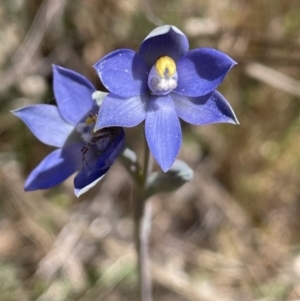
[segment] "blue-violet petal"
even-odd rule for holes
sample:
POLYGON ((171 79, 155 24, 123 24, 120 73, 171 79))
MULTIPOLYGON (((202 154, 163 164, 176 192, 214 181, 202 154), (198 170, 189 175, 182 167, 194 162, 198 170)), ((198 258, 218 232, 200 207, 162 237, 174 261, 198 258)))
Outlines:
POLYGON ((110 93, 104 100, 100 108, 98 116, 95 127, 95 131, 96 130, 107 127, 115 126, 128 127, 133 127, 141 123, 146 117, 147 108, 149 95, 136 96, 129 98, 122 98, 110 93))
POLYGON ((177 27, 169 25, 165 25, 156 28, 147 36, 140 46, 139 53, 147 64, 152 67, 155 63, 158 58, 162 56, 168 56, 172 58, 176 61, 189 50, 189 43, 187 38, 177 27))
POLYGON ((181 145, 182 137, 180 122, 175 110, 173 102, 170 96, 151 96, 149 100, 149 106, 146 118, 145 125, 146 138, 151 152, 163 171, 168 171, 177 157, 181 145))
POLYGON ((28 106, 12 111, 13 114, 21 119, 29 128, 34 135, 42 142, 48 145, 56 147, 62 147, 70 134, 74 127, 66 122, 61 116, 56 106, 52 105, 40 104, 28 106))
POLYGON ((59 66, 53 65, 53 88, 56 101, 60 112, 62 116, 65 120, 75 126, 82 118, 85 115, 90 111, 94 103, 92 95, 96 90, 94 86, 87 78, 80 74, 71 70, 64 68, 59 66))
POLYGON ((238 124, 238 121, 230 105, 223 95, 217 91, 216 91, 204 96, 194 98, 178 95, 172 92, 171 96, 174 101, 175 108, 178 116, 185 121, 191 124, 196 125, 202 125, 216 123, 229 123, 238 124))
POLYGON ((109 169, 123 150, 125 145, 125 133, 123 128, 114 128, 116 133, 113 139, 105 150, 99 154, 93 149, 90 150, 84 160, 83 167, 77 175, 74 180, 74 192, 77 197, 86 192, 98 183, 109 169))
POLYGON ((76 197, 80 197, 80 196, 88 191, 101 181, 106 174, 106 172, 110 169, 108 168, 106 169, 98 170, 94 171, 90 174, 88 176, 85 174, 81 172, 76 176, 76 182, 80 183, 80 185, 82 181, 87 181, 88 184, 82 188, 76 188, 75 183, 74 184, 74 193, 76 197), (94 178, 94 182, 93 180, 94 178))
POLYGON ((174 92, 185 96, 196 97, 206 95, 216 89, 220 85, 228 71, 237 63, 227 55, 214 49, 206 48, 199 48, 190 51, 177 62, 178 84, 174 92))
POLYGON ((73 145, 67 146, 62 149, 58 149, 53 151, 46 157, 43 160, 30 174, 27 179, 24 187, 25 191, 31 191, 41 189, 47 189, 52 187, 62 182, 79 169, 82 162, 82 158, 81 149, 83 146, 82 144, 73 145))
POLYGON ((129 98, 138 95, 146 93, 148 89, 147 82, 149 68, 145 63, 139 54, 132 50, 128 49, 121 49, 110 53, 100 60, 94 66, 104 86, 112 93, 117 95, 121 97, 129 98))

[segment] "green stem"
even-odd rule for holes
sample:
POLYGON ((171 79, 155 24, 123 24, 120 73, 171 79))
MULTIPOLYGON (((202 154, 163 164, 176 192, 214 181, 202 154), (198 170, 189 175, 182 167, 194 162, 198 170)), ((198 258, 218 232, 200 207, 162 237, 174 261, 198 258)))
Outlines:
POLYGON ((143 184, 142 182, 143 187, 143 191, 144 190, 148 175, 151 171, 152 167, 152 162, 150 162, 152 158, 150 154, 150 151, 146 139, 145 142, 145 152, 144 156, 143 173, 142 178, 143 184))
POLYGON ((148 242, 151 228, 151 223, 152 207, 150 202, 147 202, 145 191, 145 187, 148 175, 151 170, 152 166, 152 159, 147 143, 145 143, 145 152, 143 168, 140 177, 141 181, 134 194, 134 231, 135 245, 138 258, 139 293, 141 301, 152 301, 152 285, 149 267, 148 242))

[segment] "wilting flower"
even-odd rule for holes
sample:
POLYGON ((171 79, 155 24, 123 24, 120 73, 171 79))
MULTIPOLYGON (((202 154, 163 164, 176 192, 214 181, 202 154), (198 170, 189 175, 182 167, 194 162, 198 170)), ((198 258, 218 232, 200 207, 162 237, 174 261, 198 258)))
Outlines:
POLYGON ((189 51, 189 43, 187 37, 175 26, 166 25, 154 29, 143 41, 138 52, 127 49, 122 49, 111 52, 95 64, 95 68, 103 84, 110 92, 104 100, 99 112, 95 128, 99 129, 111 126, 133 127, 145 120, 145 134, 150 150, 163 170, 166 171, 170 168, 178 154, 182 139, 181 128, 179 118, 191 124, 200 125, 223 122, 228 123, 238 123, 234 113, 228 102, 216 89, 220 85, 228 71, 236 64, 229 56, 217 50, 208 48, 199 48, 189 51))
POLYGON ((57 66, 53 66, 53 87, 57 106, 46 104, 31 105, 12 111, 13 114, 20 118, 40 141, 48 145, 58 148, 50 153, 30 174, 25 183, 25 191, 50 188, 62 182, 72 174, 79 170, 77 175, 74 180, 75 194, 78 196, 85 192, 95 185, 105 174, 113 163, 124 147, 125 135, 123 129, 119 127, 105 128, 98 131, 94 132, 94 126, 99 108, 96 102, 93 98, 98 98, 100 92, 96 91, 92 83, 83 76, 71 70, 57 66))

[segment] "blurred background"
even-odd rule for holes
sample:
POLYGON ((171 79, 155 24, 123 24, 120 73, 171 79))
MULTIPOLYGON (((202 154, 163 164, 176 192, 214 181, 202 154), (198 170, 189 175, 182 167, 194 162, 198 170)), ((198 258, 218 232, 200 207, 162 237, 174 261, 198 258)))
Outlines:
MULTIPOLYGON (((0 7, 0 270, 0 301, 54 301, 137 300, 137 281, 132 231, 131 180, 120 163, 114 164, 102 183, 77 200, 73 193, 73 177, 52 190, 24 193, 23 187, 27 174, 52 150, 37 140, 19 120, 10 114, 9 110, 36 103, 55 104, 52 89, 51 64, 61 65, 86 75, 99 89, 103 88, 92 67, 93 63, 112 50, 119 48, 137 49, 144 38, 155 27, 164 24, 175 24, 189 37, 191 47, 213 47, 225 52, 238 62, 219 88, 232 105, 240 122, 239 126, 222 124, 199 127, 183 124, 184 139, 179 158, 186 161, 196 171, 194 180, 173 193, 157 195, 152 198, 154 212, 150 245, 151 265, 154 287, 154 300, 169 301, 239 301, 300 300, 300 83, 300 0, 227 0, 221 1, 188 0, 152 1, 124 0, 0 0, 0 7)), ((127 130, 127 143, 139 152, 142 148, 142 128, 127 130)))

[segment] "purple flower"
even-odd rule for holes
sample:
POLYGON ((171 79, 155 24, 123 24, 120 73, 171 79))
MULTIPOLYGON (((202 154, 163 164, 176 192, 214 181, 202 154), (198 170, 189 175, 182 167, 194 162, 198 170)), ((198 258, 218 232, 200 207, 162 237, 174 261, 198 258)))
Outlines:
POLYGON ((20 118, 40 141, 46 144, 57 148, 46 157, 30 174, 25 183, 25 190, 30 191, 40 189, 48 189, 62 182, 72 174, 79 170, 77 175, 74 180, 75 195, 79 196, 95 185, 105 174, 123 149, 125 138, 124 130, 120 127, 105 128, 94 132, 94 126, 99 108, 92 96, 101 93, 96 91, 92 83, 83 76, 71 70, 57 66, 53 66, 53 71, 54 77, 53 81, 54 93, 56 100, 58 106, 43 104, 31 105, 12 111, 13 114, 20 118))
POLYGON ((199 48, 189 51, 189 43, 187 37, 175 26, 166 25, 154 29, 143 41, 138 52, 127 49, 122 49, 111 52, 95 64, 94 66, 103 84, 110 92, 104 100, 99 112, 96 124, 96 129, 112 126, 133 127, 145 120, 145 134, 150 150, 163 170, 167 171, 172 165, 179 152, 182 136, 179 118, 193 125, 200 125, 223 122, 234 124, 238 122, 232 109, 227 101, 216 89, 220 85, 228 71, 236 64, 229 56, 217 50, 208 48, 199 48))

